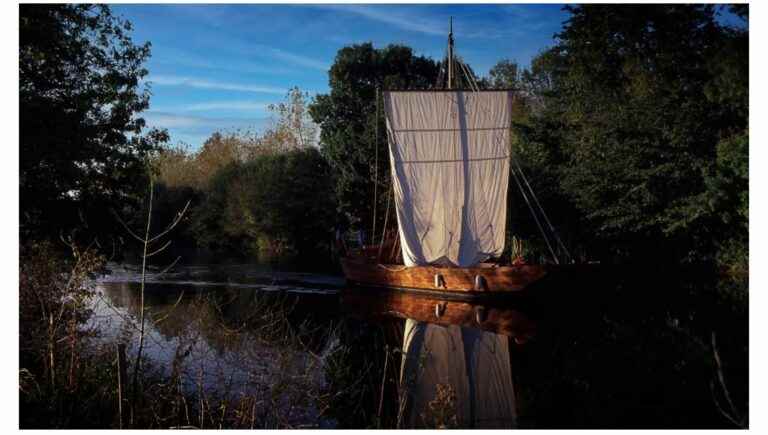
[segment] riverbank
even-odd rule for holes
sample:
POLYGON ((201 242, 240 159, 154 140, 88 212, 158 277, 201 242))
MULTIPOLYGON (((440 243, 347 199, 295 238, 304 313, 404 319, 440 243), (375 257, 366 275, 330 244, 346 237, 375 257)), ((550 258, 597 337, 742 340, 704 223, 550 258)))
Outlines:
MULTIPOLYGON (((390 316, 371 320, 340 305, 339 277, 297 272, 276 273, 256 264, 224 264, 214 265, 178 265, 162 277, 150 270, 145 291, 146 332, 135 400, 128 382, 122 404, 134 408, 133 423, 127 414, 122 427, 150 428, 195 427, 213 428, 398 427, 402 403, 407 407, 408 387, 399 383, 403 341, 403 321, 390 316)), ((663 284, 654 280, 654 273, 581 289, 554 289, 544 312, 534 316, 537 331, 525 344, 509 340, 509 356, 519 428, 583 427, 588 428, 631 427, 734 427, 746 424, 748 391, 747 304, 746 281, 721 280, 716 273, 677 277, 667 270, 663 284)), ((65 313, 77 313, 56 332, 52 366, 46 340, 34 342, 23 328, 20 382, 23 427, 119 428, 117 344, 126 344, 127 375, 131 381, 137 352, 140 305, 139 269, 134 265, 107 263, 109 274, 83 279, 82 305, 62 304, 65 313)), ((39 256, 23 256, 22 276, 38 275, 34 280, 22 280, 22 286, 52 282, 59 278, 40 275, 39 256)), ((64 300, 75 301, 79 286, 70 286, 64 300)), ((434 353, 426 361, 452 358, 434 353)), ((416 417, 429 410, 410 410, 416 417)))
MULTIPOLYGON (((193 266, 180 266, 167 276, 149 273, 144 295, 146 325, 141 361, 134 360, 138 354, 141 295, 138 285, 141 271, 132 266, 108 264, 109 275, 88 277, 90 272, 102 269, 96 256, 88 267, 68 275, 73 283, 41 306, 31 299, 22 299, 22 305, 39 314, 49 313, 55 303, 69 320, 52 332, 50 347, 23 336, 20 382, 21 428, 63 427, 76 428, 102 427, 169 428, 175 426, 261 428, 312 426, 333 427, 336 422, 320 417, 324 365, 339 343, 334 334, 339 325, 332 312, 326 317, 309 315, 296 296, 332 299, 330 305, 336 305, 335 291, 328 288, 334 280, 316 277, 314 290, 295 286, 301 276, 287 275, 291 285, 268 284, 262 270, 250 270, 239 283, 236 276, 222 282, 211 279, 219 271, 193 266), (130 379, 119 382, 118 345, 125 346, 125 373, 130 379), (79 304, 70 303, 76 295, 79 304), (136 373, 136 384, 130 383, 136 373)), ((23 257, 28 263, 22 267, 22 286, 30 296, 46 289, 33 287, 56 281, 55 273, 67 265, 46 263, 47 269, 29 266, 42 264, 48 248, 41 246, 23 257)))

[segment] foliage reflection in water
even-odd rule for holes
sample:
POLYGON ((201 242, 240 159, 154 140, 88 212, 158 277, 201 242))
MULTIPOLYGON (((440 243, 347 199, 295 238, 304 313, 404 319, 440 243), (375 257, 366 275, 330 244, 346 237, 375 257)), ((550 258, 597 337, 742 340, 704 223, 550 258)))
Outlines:
MULTIPOLYGON (((168 279, 151 279, 147 289, 149 329, 145 353, 160 378, 176 382, 188 401, 173 412, 181 416, 173 425, 219 427, 734 427, 725 412, 744 423, 747 410, 746 303, 741 285, 727 291, 707 274, 694 281, 688 275, 657 289, 648 286, 648 279, 630 278, 617 285, 591 289, 592 298, 581 292, 549 292, 514 308, 487 304, 482 311, 488 320, 473 328, 477 305, 448 302, 443 318, 459 319, 456 309, 467 310, 466 322, 439 325, 431 300, 419 300, 426 314, 386 311, 396 305, 380 294, 361 299, 357 290, 336 288, 337 278, 303 274, 269 275, 250 266, 221 268, 200 266, 180 269, 168 279), (383 305, 360 305, 366 301, 390 301, 383 305), (713 350, 719 351, 721 367, 713 359, 713 350), (410 329, 403 318, 416 317, 410 329), (719 339, 715 348, 709 339, 714 333, 719 339), (732 408, 723 398, 727 391, 732 408)), ((138 308, 138 287, 128 274, 115 273, 98 282, 94 321, 105 343, 118 338, 130 344, 138 308)))
MULTIPOLYGON (((172 282, 148 284, 146 292, 148 329, 144 351, 150 365, 157 368, 158 376, 176 380, 185 394, 235 401, 246 397, 253 400, 257 420, 265 427, 293 427, 310 422, 321 425, 331 424, 320 418, 317 405, 324 386, 322 362, 333 349, 336 324, 332 316, 300 314, 301 306, 290 293, 253 288, 180 284, 172 282)), ((134 342, 135 324, 139 308, 138 284, 127 282, 100 282, 93 303, 94 323, 102 333, 101 338, 106 342, 121 340, 129 344, 134 342)), ((329 297, 321 294, 320 299, 329 297)))

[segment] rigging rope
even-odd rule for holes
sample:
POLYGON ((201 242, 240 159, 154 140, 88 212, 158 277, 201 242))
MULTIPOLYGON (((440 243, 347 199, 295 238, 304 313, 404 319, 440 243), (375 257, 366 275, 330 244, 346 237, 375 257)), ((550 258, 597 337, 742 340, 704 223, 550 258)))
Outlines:
POLYGON ((446 48, 444 55, 444 60, 445 61, 441 62, 439 71, 437 79, 435 86, 435 88, 438 88, 443 89, 443 79, 445 75, 445 69, 447 68, 448 56, 447 50, 446 48))
POLYGON ((521 167, 516 159, 512 159, 514 164, 517 168, 523 180, 548 226, 556 240, 560 248, 564 251, 568 258, 572 263, 573 259, 570 253, 563 243, 554 227, 548 217, 545 211, 541 205, 534 191, 530 185, 521 167))
POLYGON ((380 241, 377 257, 377 261, 380 260, 382 251, 384 245, 387 227, 391 198, 393 195, 393 184, 394 183, 390 182, 390 186, 389 193, 387 196, 387 206, 385 214, 384 224, 382 232, 381 243, 380 241))
POLYGON ((375 119, 375 160, 374 177, 373 218, 373 222, 371 236, 371 244, 375 243, 377 206, 378 200, 377 196, 378 178, 378 137, 379 115, 379 106, 378 102, 379 98, 379 89, 377 85, 375 93, 376 116, 375 119))
POLYGON ((547 236, 545 231, 540 222, 539 219, 534 210, 517 175, 512 167, 512 174, 527 204, 542 235, 553 258, 556 264, 559 264, 559 260, 556 255, 547 236))
POLYGON ((461 70, 463 72, 464 80, 471 91, 476 92, 478 91, 473 87, 468 75, 465 64, 459 60, 457 60, 457 64, 458 63, 461 70))
MULTIPOLYGON (((563 243, 534 191, 517 160, 512 158, 510 152, 510 159, 513 164, 512 173, 520 190, 523 195, 536 222, 556 262, 559 264, 559 261, 552 248, 548 238, 545 233, 544 229, 539 221, 534 209, 530 203, 522 185, 518 179, 517 174, 514 172, 515 166, 527 189, 534 201, 536 206, 544 219, 548 227, 555 239, 560 249, 564 252, 572 263, 572 257, 570 253, 563 243)), ((479 88, 476 82, 470 73, 467 66, 459 60, 457 60, 463 71, 465 76, 468 80, 470 87, 474 92, 478 92, 479 88)), ((488 113, 485 108, 480 109, 488 113)))
POLYGON ((471 73, 470 75, 469 69, 466 64, 461 61, 462 60, 457 60, 462 68, 467 81, 470 87, 473 91, 473 92, 477 92, 479 91, 479 87, 471 73))

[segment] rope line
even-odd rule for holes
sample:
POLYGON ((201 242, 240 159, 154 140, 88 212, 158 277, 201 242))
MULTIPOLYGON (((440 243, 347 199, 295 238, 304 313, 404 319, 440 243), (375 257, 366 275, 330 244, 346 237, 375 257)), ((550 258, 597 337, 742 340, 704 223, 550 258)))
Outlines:
POLYGON ((445 76, 445 72, 447 68, 448 58, 448 51, 447 47, 444 53, 444 60, 445 61, 441 62, 437 79, 435 86, 435 88, 442 87, 443 83, 442 83, 445 76))
POLYGON ((479 90, 477 83, 469 72, 468 68, 465 63, 464 64, 461 60, 457 60, 459 64, 463 70, 468 83, 473 90, 474 92, 478 92, 479 90))
POLYGON ((513 167, 512 174, 527 204, 542 235, 553 258, 556 264, 559 264, 559 260, 554 251, 548 237, 547 236, 532 205, 529 200, 527 195, 513 167))
POLYGON ((408 269, 408 266, 394 267, 390 267, 380 263, 378 263, 377 266, 388 271, 393 272, 398 272, 403 271, 408 269))
POLYGON ((544 209, 541 205, 534 191, 530 185, 521 167, 516 159, 512 159, 513 163, 516 167, 535 202, 549 228, 556 240, 559 246, 566 254, 571 263, 573 259, 570 253, 563 243, 557 232, 555 228, 549 219, 544 209))
POLYGON ((382 251, 384 245, 387 227, 388 219, 390 207, 391 198, 393 194, 393 184, 394 183, 390 182, 390 186, 389 193, 387 196, 387 206, 385 216, 384 224, 382 232, 382 235, 377 256, 377 261, 380 260, 382 251))
POLYGON ((379 108, 378 99, 379 89, 377 85, 375 96, 376 113, 375 122, 375 160, 374 177, 373 218, 371 237, 371 242, 375 243, 377 208, 378 200, 377 196, 378 180, 378 130, 379 108))

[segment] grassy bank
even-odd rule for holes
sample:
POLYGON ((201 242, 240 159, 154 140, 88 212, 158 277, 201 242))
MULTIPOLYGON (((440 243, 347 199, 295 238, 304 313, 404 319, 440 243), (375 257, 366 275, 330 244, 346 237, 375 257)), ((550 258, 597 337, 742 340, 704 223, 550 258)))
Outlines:
POLYGON ((164 428, 192 426, 200 428, 290 428, 299 425, 333 425, 333 419, 321 415, 332 395, 325 388, 323 377, 332 353, 339 351, 338 322, 312 321, 311 316, 295 312, 295 301, 285 296, 259 298, 244 311, 237 300, 214 294, 191 295, 184 311, 173 306, 162 310, 147 308, 146 315, 156 328, 174 336, 171 361, 158 362, 145 355, 136 365, 139 328, 138 305, 123 315, 122 332, 113 339, 106 339, 91 320, 94 314, 87 301, 95 296, 91 275, 103 266, 103 259, 92 250, 73 249, 71 258, 64 256, 49 243, 25 245, 21 253, 21 283, 20 426, 26 428, 164 428), (244 361, 243 370, 220 370, 202 365, 194 351, 201 341, 221 343, 215 351, 239 355, 244 361), (119 345, 126 346, 122 374, 118 359, 119 345), (257 354, 254 344, 269 350, 268 354, 257 354), (132 384, 134 373, 138 382, 132 384))
MULTIPOLYGON (((124 409, 122 427, 147 428, 196 427, 201 428, 396 427, 403 386, 399 385, 402 338, 402 321, 394 320, 377 325, 341 316, 337 312, 281 295, 253 298, 239 290, 163 295, 163 303, 147 308, 147 321, 167 339, 169 360, 142 359, 135 394, 130 382, 125 385, 120 402, 117 345, 126 344, 126 376, 130 380, 136 368, 138 301, 122 310, 124 330, 113 339, 104 337, 91 320, 93 315, 85 301, 95 291, 87 277, 102 264, 93 251, 83 250, 66 260, 48 244, 33 244, 22 249, 20 392, 22 428, 120 428, 120 403, 124 409), (200 344, 211 359, 223 364, 203 364, 200 344), (232 358, 243 363, 233 370, 232 358)), ((747 282, 710 273, 678 274, 664 271, 665 282, 656 281, 656 274, 627 275, 618 281, 588 289, 562 289, 539 318, 539 331, 533 342, 510 346, 520 427, 528 428, 598 428, 745 427, 748 423, 747 282)), ((136 299, 136 287, 122 289, 136 299)))

